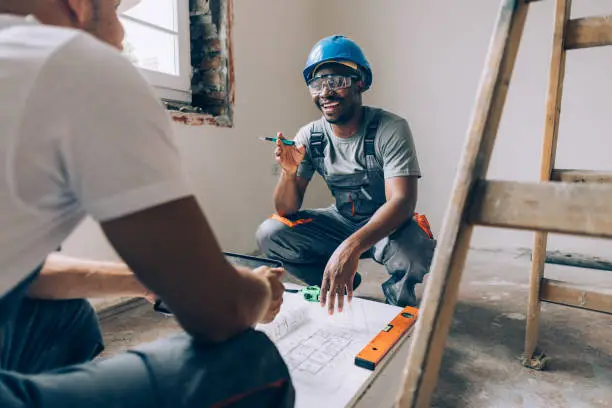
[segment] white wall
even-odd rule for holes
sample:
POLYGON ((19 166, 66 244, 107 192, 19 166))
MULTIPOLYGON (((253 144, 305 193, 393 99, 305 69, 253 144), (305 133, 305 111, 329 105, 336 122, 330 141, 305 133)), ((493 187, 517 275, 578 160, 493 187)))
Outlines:
MULTIPOLYGON (((319 37, 314 26, 320 10, 314 2, 291 2, 290 7, 285 0, 266 0, 262 1, 236 1, 234 5, 235 16, 233 38, 236 85, 235 126, 231 129, 175 125, 181 152, 184 158, 186 170, 194 186, 198 198, 223 248, 228 251, 249 252, 256 248, 254 236, 258 224, 273 213, 272 194, 278 176, 272 174, 274 160, 272 143, 256 140, 262 136, 272 136, 281 131, 292 137, 299 127, 316 117, 317 113, 300 76, 308 51, 319 37)), ((69 254, 97 259, 117 258, 96 224, 88 219, 65 243, 64 250, 69 254)), ((328 205, 329 197, 319 181, 310 185, 305 205, 328 205)))
MULTIPOLYGON (((255 249, 253 234, 259 222, 272 212, 271 195, 277 177, 270 174, 273 161, 271 147, 255 139, 281 130, 289 134, 316 115, 300 77, 300 72, 307 53, 316 40, 330 34, 341 33, 353 37, 364 49, 374 69, 374 86, 365 96, 365 103, 383 107, 407 117, 412 127, 424 176, 420 183, 418 210, 427 214, 435 231, 440 228, 465 138, 467 128, 500 0, 387 0, 383 3, 364 0, 337 0, 325 3, 324 13, 317 2, 288 2, 281 0, 255 2, 236 1, 234 35, 236 78, 235 129, 176 127, 187 170, 196 187, 197 194, 224 249, 245 252, 255 249)), ((554 1, 545 1, 532 4, 489 173, 490 178, 526 181, 536 181, 538 176, 553 21, 554 1)), ((557 167, 610 170, 612 115, 612 74, 612 48, 573 51, 568 58, 557 167)), ((88 221, 66 244, 68 253, 99 258, 114 256, 94 224, 88 221)), ((478 247, 531 247, 533 233, 477 228, 472 244, 478 247)), ((612 252, 612 241, 552 236, 548 247, 604 256, 612 252)), ((572 17, 612 13, 612 2, 598 0, 576 0, 572 17)), ((331 198, 318 181, 307 193, 307 205, 324 205, 331 198)))
MULTIPOLYGON (((364 102, 387 108, 407 118, 412 127, 424 176, 420 183, 418 208, 429 216, 433 229, 439 230, 448 201, 453 180, 463 145, 500 0, 387 0, 381 3, 364 0, 336 0, 327 12, 321 36, 336 33, 348 35, 362 45, 374 69, 374 87, 365 97, 364 102)), ((532 4, 488 177, 507 180, 534 181, 538 180, 549 64, 552 40, 554 1, 545 1, 532 4)), ((612 48, 573 51, 568 57, 557 166, 562 168, 610 170, 612 115, 612 48)), ((485 228, 478 228, 471 243, 478 247, 531 247, 533 233, 485 228)), ((612 252, 611 241, 557 236, 551 236, 549 248, 568 250, 604 256, 612 252)), ((600 14, 612 14, 612 2, 597 0, 576 0, 572 17, 600 14)))

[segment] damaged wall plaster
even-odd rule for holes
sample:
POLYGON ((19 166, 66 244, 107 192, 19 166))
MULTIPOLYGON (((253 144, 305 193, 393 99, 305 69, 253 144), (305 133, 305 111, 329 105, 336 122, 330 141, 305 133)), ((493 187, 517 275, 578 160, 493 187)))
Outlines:
POLYGON ((208 125, 224 127, 233 127, 234 87, 234 76, 231 40, 231 32, 233 16, 232 4, 233 0, 190 0, 190 33, 192 76, 191 82, 192 92, 192 103, 188 104, 165 100, 164 103, 174 121, 187 125, 208 125))

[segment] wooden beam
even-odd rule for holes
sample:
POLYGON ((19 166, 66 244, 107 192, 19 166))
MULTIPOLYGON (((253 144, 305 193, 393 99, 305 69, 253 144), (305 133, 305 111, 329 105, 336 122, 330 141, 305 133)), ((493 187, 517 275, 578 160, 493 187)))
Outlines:
POLYGON ((609 271, 612 271, 612 262, 598 257, 594 257, 570 253, 564 253, 560 251, 547 251, 546 258, 546 262, 552 264, 562 265, 575 267, 589 269, 609 271))
POLYGON ((572 183, 612 183, 612 172, 595 171, 587 170, 554 169, 551 174, 551 180, 572 183))
MULTIPOLYGON (((552 51, 549 66, 549 75, 542 151, 540 171, 540 180, 548 182, 555 166, 556 154, 558 142, 558 136, 566 61, 566 52, 564 48, 564 40, 566 36, 566 30, 570 16, 572 0, 556 0, 552 51)), ((528 309, 526 323, 525 348, 524 356, 531 358, 535 351, 539 334, 540 303, 539 294, 539 285, 544 273, 548 231, 535 231, 533 246, 533 259, 530 271, 530 285, 528 301, 528 309)))
POLYGON ((525 0, 502 0, 494 29, 491 38, 474 108, 467 133, 467 138, 454 182, 452 192, 446 212, 428 280, 420 307, 420 315, 415 326, 415 333, 410 349, 409 358, 404 370, 402 385, 396 401, 396 408, 414 408, 429 407, 432 395, 437 383, 442 356, 452 320, 462 274, 466 259, 473 226, 465 223, 465 213, 469 205, 469 197, 473 183, 486 175, 507 95, 529 7, 525 0))
POLYGON ((566 27, 568 22, 571 8, 572 0, 556 0, 555 11, 555 21, 553 39, 553 47, 549 67, 549 74, 546 103, 546 109, 540 170, 540 181, 549 181, 555 165, 556 154, 558 142, 558 136, 563 90, 563 84, 565 75, 566 57, 566 53, 563 47, 566 27))
POLYGON ((571 283, 543 278, 541 285, 540 297, 542 301, 594 311, 610 314, 612 314, 612 290, 605 292, 591 288, 572 284, 571 283))
POLYGON ((530 183, 499 181, 487 181, 481 180, 474 186, 471 209, 468 213, 468 222, 486 226, 548 232, 604 238, 612 238, 612 212, 609 207, 612 200, 612 186, 597 184, 574 184, 547 182, 543 183, 530 183))
MULTIPOLYGON (((546 251, 546 263, 560 265, 589 269, 608 271, 612 271, 612 261, 596 257, 567 252, 557 251, 546 251)), ((532 255, 532 261, 533 259, 533 253, 532 255)))
POLYGON ((565 42, 565 49, 567 50, 607 46, 612 45, 612 15, 606 16, 589 17, 570 20, 568 24, 565 42))

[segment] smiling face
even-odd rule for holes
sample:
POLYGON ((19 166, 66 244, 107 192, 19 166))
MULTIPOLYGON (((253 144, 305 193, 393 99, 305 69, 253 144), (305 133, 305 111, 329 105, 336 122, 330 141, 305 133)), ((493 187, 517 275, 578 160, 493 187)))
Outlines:
POLYGON ((316 92, 314 92, 311 84, 311 92, 314 104, 321 110, 326 120, 330 123, 338 125, 342 125, 348 123, 359 111, 362 105, 362 101, 361 94, 363 90, 363 83, 359 78, 358 74, 352 69, 346 66, 335 63, 330 63, 317 70, 313 78, 317 83, 316 92))

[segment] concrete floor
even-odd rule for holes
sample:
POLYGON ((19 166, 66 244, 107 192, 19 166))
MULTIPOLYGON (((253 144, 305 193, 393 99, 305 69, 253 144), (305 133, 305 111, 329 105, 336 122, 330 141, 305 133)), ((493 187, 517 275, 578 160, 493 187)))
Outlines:
MULTIPOLYGON (((459 298, 444 356, 439 380, 433 406, 443 408, 541 407, 552 408, 612 407, 612 316, 549 304, 543 304, 540 342, 540 348, 552 359, 547 370, 540 372, 523 368, 518 360, 523 350, 530 261, 528 255, 507 253, 500 251, 480 251, 472 250, 469 255, 461 286, 459 298)), ((152 312, 150 305, 144 305, 102 322, 107 348, 104 354, 111 355, 129 347, 179 330, 174 320, 152 312)), ((597 287, 612 287, 612 273, 551 265, 547 265, 546 277, 577 282, 597 287)), ((381 300, 380 283, 386 279, 384 269, 370 261, 361 261, 360 270, 366 278, 356 295, 381 300)), ((424 286, 420 284, 417 291, 419 298, 424 286)))

